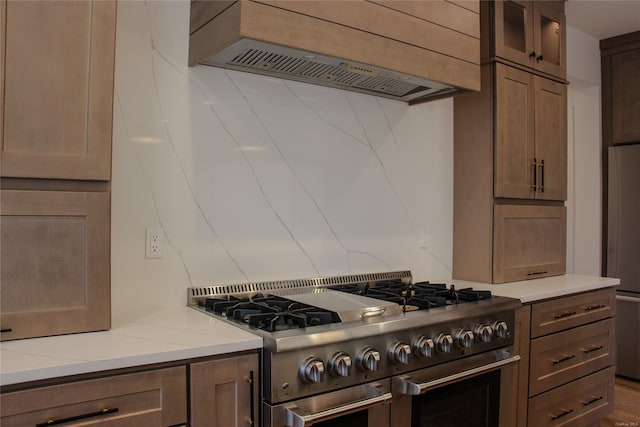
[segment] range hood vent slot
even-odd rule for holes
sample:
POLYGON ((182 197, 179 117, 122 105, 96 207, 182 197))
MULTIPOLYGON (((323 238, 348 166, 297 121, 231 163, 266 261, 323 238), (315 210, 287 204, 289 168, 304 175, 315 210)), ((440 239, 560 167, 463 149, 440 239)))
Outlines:
POLYGON ((314 61, 315 55, 304 55, 310 59, 250 48, 245 50, 228 62, 227 66, 242 68, 248 68, 285 76, 290 78, 294 76, 299 79, 313 80, 318 83, 327 84, 338 87, 353 88, 359 88, 363 90, 401 97, 417 92, 431 89, 430 87, 422 86, 387 76, 372 68, 359 65, 341 62, 337 65, 314 61))

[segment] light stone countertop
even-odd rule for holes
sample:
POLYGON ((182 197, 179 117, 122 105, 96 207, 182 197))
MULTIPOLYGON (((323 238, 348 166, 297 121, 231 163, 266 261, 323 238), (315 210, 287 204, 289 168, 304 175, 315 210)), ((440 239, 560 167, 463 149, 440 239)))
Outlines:
POLYGON ((621 281, 616 278, 599 277, 578 275, 563 275, 558 276, 499 284, 491 284, 476 282, 457 280, 452 280, 458 289, 472 287, 479 290, 489 290, 495 295, 517 298, 524 304, 543 300, 556 297, 566 296, 577 293, 605 288, 618 285, 621 281))
POLYGON ((188 307, 175 306, 164 308, 147 309, 114 318, 112 328, 107 331, 8 341, 0 343, 0 385, 6 385, 72 375, 215 355, 262 348, 262 338, 188 307))

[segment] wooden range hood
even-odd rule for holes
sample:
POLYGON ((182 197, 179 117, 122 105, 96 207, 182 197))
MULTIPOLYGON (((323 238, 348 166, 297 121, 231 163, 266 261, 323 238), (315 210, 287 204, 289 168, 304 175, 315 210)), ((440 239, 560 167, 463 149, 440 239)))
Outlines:
POLYGON ((477 0, 456 2, 440 1, 290 0, 280 1, 254 0, 220 1, 196 0, 191 3, 191 20, 189 54, 189 65, 205 64, 377 95, 413 103, 450 96, 464 91, 480 89, 479 4, 477 0))

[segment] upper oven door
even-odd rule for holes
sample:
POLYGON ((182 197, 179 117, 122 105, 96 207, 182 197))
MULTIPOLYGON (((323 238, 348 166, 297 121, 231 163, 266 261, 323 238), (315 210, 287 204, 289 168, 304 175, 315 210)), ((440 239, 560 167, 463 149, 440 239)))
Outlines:
POLYGON ((378 382, 365 384, 294 401, 272 406, 267 403, 263 404, 264 427, 305 427, 309 426, 320 427, 352 427, 356 426, 379 427, 390 427, 390 405, 392 397, 390 391, 390 382, 388 379, 378 382))
POLYGON ((515 367, 520 358, 506 350, 497 350, 428 368, 393 378, 392 387, 393 396, 392 413, 392 426, 397 427, 424 427, 446 425, 463 425, 467 427, 490 427, 494 426, 509 427, 516 424, 514 407, 515 385, 515 367))

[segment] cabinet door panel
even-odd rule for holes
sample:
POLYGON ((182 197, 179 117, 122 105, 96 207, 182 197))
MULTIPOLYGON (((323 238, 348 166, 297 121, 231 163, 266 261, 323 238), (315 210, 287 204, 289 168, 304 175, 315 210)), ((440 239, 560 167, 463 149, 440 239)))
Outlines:
POLYGON ((2 148, 1 155, 2 177, 21 177, 109 180, 110 174, 116 5, 115 1, 7 1, 6 6, 6 23, 3 27, 5 47, 2 65, 5 84, 2 106, 4 121, 0 144, 2 148))
POLYGON ((534 68, 540 71, 557 76, 562 78, 566 78, 566 19, 562 2, 541 1, 535 2, 534 15, 534 50, 536 54, 535 58, 534 68))
POLYGON ((191 364, 191 423, 194 427, 205 426, 219 427, 249 425, 256 425, 257 420, 251 420, 252 413, 256 417, 258 413, 257 401, 258 379, 258 356, 254 354, 239 356, 196 363, 191 364), (252 371, 256 379, 252 380, 252 371), (250 407, 253 402, 254 408, 250 407))
POLYGON ((562 206, 507 205, 496 205, 494 209, 494 230, 495 234, 494 245, 494 283, 499 283, 543 277, 564 274, 566 262, 566 208, 562 206))
POLYGON ((533 198, 533 184, 534 138, 534 90, 533 77, 528 73, 496 63, 496 136, 495 159, 495 177, 494 196, 509 198, 533 198))
POLYGON ((1 300, 1 328, 11 330, 2 332, 1 340, 108 329, 110 325, 110 273, 109 269, 110 193, 2 190, 0 194, 1 199, 0 244, 1 282, 0 286, 1 300))
POLYGON ((530 65, 531 61, 530 54, 534 48, 532 27, 533 23, 533 13, 534 1, 515 1, 511 0, 503 1, 499 0, 494 2, 495 12, 494 16, 495 34, 495 55, 524 65, 530 65))
POLYGON ((567 192, 567 86, 545 78, 535 77, 535 148, 538 167, 538 190, 535 194, 536 199, 553 200, 565 200, 567 192))
POLYGON ((611 75, 614 77, 611 79, 612 91, 611 96, 612 112, 611 116, 612 132, 612 143, 617 143, 636 142, 640 141, 640 50, 635 50, 616 54, 611 56, 611 75))

